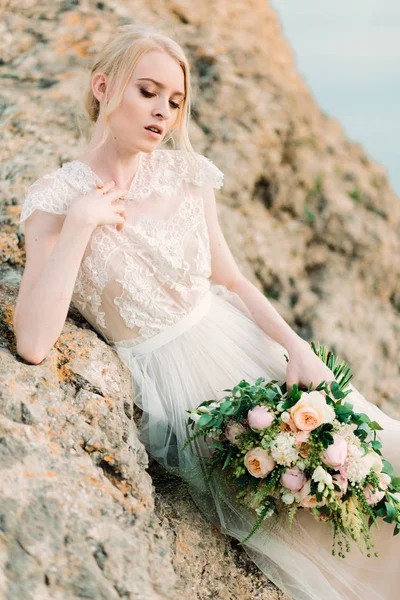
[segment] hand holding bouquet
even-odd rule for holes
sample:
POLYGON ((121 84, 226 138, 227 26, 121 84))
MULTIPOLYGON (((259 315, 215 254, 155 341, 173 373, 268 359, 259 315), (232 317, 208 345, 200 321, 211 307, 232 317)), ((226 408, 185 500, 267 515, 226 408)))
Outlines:
POLYGON ((279 386, 275 380, 265 384, 265 379, 259 378, 253 385, 242 379, 221 401, 207 400, 196 409, 190 411, 188 425, 195 432, 188 439, 184 448, 198 437, 211 438, 212 458, 207 460, 211 475, 218 468, 226 471, 237 487, 236 499, 242 504, 256 511, 258 518, 253 528, 241 543, 246 542, 266 518, 283 511, 287 512, 289 528, 298 510, 309 510, 317 520, 333 523, 333 553, 343 557, 350 549, 350 539, 354 540, 362 552, 365 547, 369 555, 373 546, 370 529, 381 518, 394 525, 394 535, 400 531, 400 479, 395 477, 391 466, 381 455, 381 445, 376 433, 383 428, 365 414, 356 413, 346 397, 351 391, 348 385, 353 376, 344 361, 337 365, 337 358, 323 346, 318 349, 311 343, 313 350, 334 373, 336 381, 330 383, 322 382, 312 392, 311 385, 304 392, 294 384, 289 394, 285 385, 279 386))

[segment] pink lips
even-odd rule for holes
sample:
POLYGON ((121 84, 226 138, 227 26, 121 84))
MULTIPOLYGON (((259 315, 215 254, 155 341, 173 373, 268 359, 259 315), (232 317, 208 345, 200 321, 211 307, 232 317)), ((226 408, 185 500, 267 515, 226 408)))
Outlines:
POLYGON ((153 137, 157 139, 161 137, 161 134, 155 132, 147 129, 145 127, 146 132, 153 137))
POLYGON ((147 129, 150 127, 154 128, 155 129, 159 132, 159 135, 162 135, 163 131, 163 127, 161 125, 157 124, 152 124, 144 128, 147 129))

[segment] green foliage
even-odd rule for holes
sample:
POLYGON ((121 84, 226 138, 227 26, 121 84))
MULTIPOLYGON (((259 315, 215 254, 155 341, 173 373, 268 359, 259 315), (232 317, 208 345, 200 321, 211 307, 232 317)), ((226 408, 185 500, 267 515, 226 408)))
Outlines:
POLYGON ((357 186, 356 185, 350 193, 349 191, 349 197, 356 201, 361 201, 362 197, 362 193, 360 188, 357 186))
MULTIPOLYGON (((261 376, 253 384, 243 379, 231 389, 224 390, 225 396, 221 400, 205 400, 196 410, 187 410, 200 416, 197 421, 189 417, 187 427, 193 430, 182 449, 198 438, 209 439, 208 447, 213 450, 211 457, 207 457, 208 470, 206 476, 210 481, 216 470, 218 479, 223 477, 232 481, 237 492, 236 497, 240 503, 257 511, 258 516, 252 530, 240 544, 246 543, 259 527, 264 519, 269 517, 278 509, 273 495, 279 498, 281 488, 279 482, 282 472, 287 468, 277 463, 270 474, 264 479, 252 476, 246 468, 244 458, 249 451, 260 447, 270 453, 271 443, 284 428, 280 416, 283 411, 289 411, 301 398, 304 391, 311 392, 312 383, 304 390, 295 384, 288 393, 286 382, 280 386, 276 380, 267 381, 261 376), (264 406, 276 416, 271 425, 262 431, 253 431, 247 424, 247 413, 256 406, 264 406), (240 425, 233 444, 227 439, 225 431, 228 424, 240 425)), ((400 528, 400 517, 399 504, 394 493, 400 492, 400 477, 395 477, 391 464, 383 458, 383 472, 391 476, 391 482, 382 500, 372 507, 368 504, 364 491, 365 486, 370 486, 373 494, 379 488, 380 482, 378 474, 371 470, 362 483, 350 487, 339 501, 335 492, 340 491, 338 486, 318 492, 318 483, 312 480, 311 491, 319 501, 326 497, 323 514, 318 510, 313 514, 319 519, 328 519, 334 526, 334 552, 343 558, 350 549, 349 540, 353 538, 362 552, 363 546, 369 551, 372 546, 369 529, 380 518, 394 525, 393 535, 398 535, 400 528)), ((315 469, 321 466, 333 476, 336 472, 322 463, 322 453, 334 443, 333 432, 342 430, 358 437, 360 447, 366 452, 374 451, 381 456, 382 444, 376 435, 383 428, 364 413, 356 413, 352 404, 345 399, 351 391, 350 382, 353 376, 349 367, 325 346, 311 342, 312 351, 334 372, 335 382, 319 382, 316 390, 324 392, 327 403, 334 408, 336 423, 324 423, 313 431, 308 439, 302 467, 307 477, 311 478, 315 469)), ((289 526, 292 522, 299 506, 296 502, 290 507, 285 506, 289 516, 289 526)))
POLYGON ((252 529, 246 538, 239 543, 239 545, 245 544, 254 534, 261 525, 265 518, 267 518, 272 515, 275 511, 275 502, 273 497, 270 497, 266 502, 258 517, 258 518, 252 529))

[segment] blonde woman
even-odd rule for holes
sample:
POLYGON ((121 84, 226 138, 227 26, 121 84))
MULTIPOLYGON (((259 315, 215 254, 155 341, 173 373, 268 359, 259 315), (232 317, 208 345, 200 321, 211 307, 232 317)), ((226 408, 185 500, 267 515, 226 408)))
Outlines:
MULTIPOLYGON (((93 136, 84 154, 36 181, 27 192, 20 219, 25 225, 27 259, 16 306, 14 324, 19 355, 33 365, 42 362, 62 331, 71 300, 100 336, 111 345, 131 370, 135 401, 143 411, 139 434, 150 455, 166 468, 184 478, 197 505, 222 531, 240 540, 245 538, 254 523, 255 514, 245 511, 215 479, 207 485, 198 459, 190 450, 180 451, 186 438, 186 411, 204 400, 219 397, 242 378, 252 381, 261 376, 294 385, 333 379, 333 374, 237 267, 218 223, 214 190, 222 186, 223 174, 209 159, 193 151, 188 134, 190 107, 190 73, 187 59, 180 45, 159 32, 129 25, 120 28, 100 52, 92 70, 86 98, 86 110, 93 125, 93 136), (178 149, 165 148, 170 140, 178 149)), ((354 552, 345 561, 331 555, 331 530, 303 511, 291 532, 278 520, 268 519, 244 547, 261 570, 294 600, 395 600, 400 579, 391 527, 383 525, 377 535, 380 559, 368 559, 354 552)), ((382 414, 354 389, 351 398, 356 407, 374 417, 385 427, 383 449, 395 466, 399 466, 399 423, 382 414)))

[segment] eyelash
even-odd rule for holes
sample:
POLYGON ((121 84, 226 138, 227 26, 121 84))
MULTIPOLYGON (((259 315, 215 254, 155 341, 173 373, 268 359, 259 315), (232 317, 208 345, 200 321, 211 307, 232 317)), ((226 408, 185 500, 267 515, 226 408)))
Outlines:
MULTIPOLYGON (((142 88, 140 90, 143 96, 148 97, 153 97, 156 95, 142 88)), ((181 108, 180 105, 177 104, 171 101, 170 102, 171 106, 175 109, 179 109, 181 108)))

